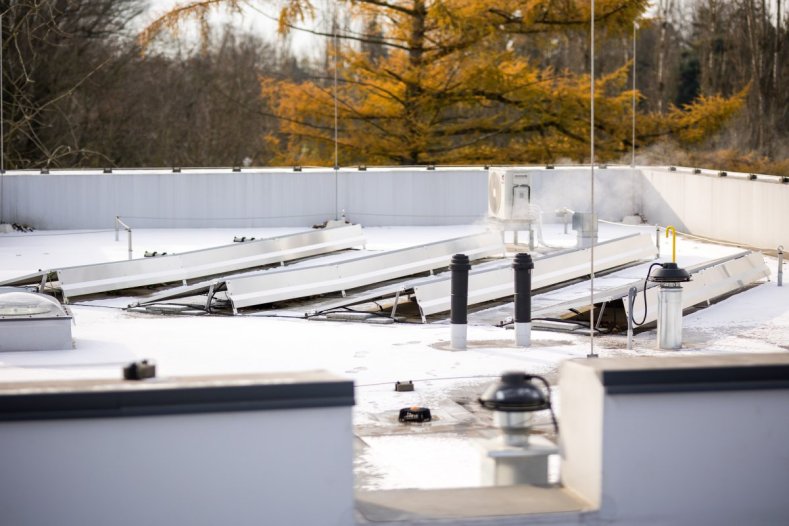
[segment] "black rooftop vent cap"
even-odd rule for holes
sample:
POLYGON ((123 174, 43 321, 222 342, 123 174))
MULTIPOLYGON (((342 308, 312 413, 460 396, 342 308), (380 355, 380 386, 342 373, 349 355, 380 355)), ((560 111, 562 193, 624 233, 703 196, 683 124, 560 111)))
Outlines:
POLYGON ((750 174, 749 175, 749 180, 757 180, 757 175, 752 173, 750 174))
POLYGON ((179 167, 173 167, 172 170, 173 173, 181 173, 181 168, 179 167))
POLYGON ((156 365, 145 360, 137 362, 132 362, 123 368, 123 378, 126 380, 132 380, 136 381, 156 377, 156 365))
POLYGON ((234 166, 232 169, 233 172, 241 172, 241 167, 239 166, 234 166))
POLYGON ((366 165, 359 165, 358 167, 358 171, 366 171, 367 169, 366 165))
POLYGON ((48 168, 45 167, 40 169, 40 174, 46 175, 50 173, 48 168))
POLYGON ((432 164, 428 165, 427 165, 426 169, 429 170, 435 170, 436 168, 436 166, 432 164))
POLYGON ((555 166, 551 164, 547 165, 546 164, 546 169, 555 169, 555 166))
POLYGON ((789 177, 784 176, 784 177, 781 178, 781 182, 784 184, 785 184, 789 183, 789 177))
POLYGON ((691 280, 690 274, 685 269, 679 268, 677 264, 672 262, 668 262, 660 265, 650 276, 650 281, 658 283, 677 282, 686 282, 691 280))
POLYGON ((299 165, 295 165, 297 166, 293 166, 293 171, 296 172, 300 172, 302 171, 302 167, 299 165))
POLYGON ((669 169, 670 171, 674 172, 678 171, 677 170, 676 166, 670 166, 669 169))
POLYGON ((550 408, 550 402, 546 393, 530 380, 538 379, 547 385, 546 381, 540 377, 529 375, 522 372, 505 372, 499 382, 495 382, 488 387, 479 398, 479 402, 484 408, 495 411, 510 412, 529 412, 538 411, 550 408))
POLYGON ((701 174, 702 172, 702 170, 697 168, 694 168, 693 173, 696 174, 701 174))
POLYGON ((113 170, 111 169, 113 168, 104 168, 103 171, 104 174, 111 174, 113 170))
POLYGON ((395 385, 395 392, 407 392, 414 391, 414 386, 413 382, 409 380, 410 381, 397 381, 395 385))
POLYGON ((718 174, 719 177, 727 177, 727 175, 728 175, 726 171, 719 171, 718 174))
POLYGON ((428 422, 432 420, 430 409, 425 407, 414 406, 400 409, 398 420, 402 423, 417 423, 428 422))

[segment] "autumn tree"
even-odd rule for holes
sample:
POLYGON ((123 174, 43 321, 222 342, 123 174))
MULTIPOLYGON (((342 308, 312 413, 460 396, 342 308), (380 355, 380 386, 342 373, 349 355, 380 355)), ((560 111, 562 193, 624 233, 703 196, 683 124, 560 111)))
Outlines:
MULTIPOLYGON (((590 20, 589 3, 580 1, 454 0, 349 0, 341 3, 354 23, 336 30, 310 30, 341 44, 328 46, 339 64, 339 84, 335 90, 330 71, 304 82, 264 78, 261 92, 270 99, 281 128, 269 141, 279 141, 281 162, 324 165, 333 161, 335 111, 340 125, 336 131, 341 163, 392 163, 405 164, 487 162, 542 162, 565 158, 584 160, 588 149, 590 75, 546 65, 536 58, 551 38, 567 34, 583 35, 590 20)), ((626 86, 627 63, 596 78, 597 131, 599 159, 618 158, 630 149, 630 101, 633 94, 626 86)), ((740 99, 722 99, 700 98, 685 110, 673 108, 661 114, 643 116, 642 144, 672 133, 691 140, 715 130, 738 107, 740 99)), ((647 0, 600 0, 593 17, 604 38, 630 31, 633 20, 644 13, 647 0)), ((208 9, 222 0, 210 0, 181 5, 150 27, 143 39, 192 15, 204 21, 208 9)), ((285 32, 301 27, 316 12, 309 0, 290 0, 280 14, 280 28, 285 32)), ((234 8, 245 2, 226 0, 234 8)))

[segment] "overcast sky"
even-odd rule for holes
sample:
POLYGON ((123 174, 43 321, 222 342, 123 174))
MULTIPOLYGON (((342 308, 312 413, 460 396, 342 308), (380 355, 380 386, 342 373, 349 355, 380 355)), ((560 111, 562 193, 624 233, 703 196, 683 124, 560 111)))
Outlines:
MULTIPOLYGON (((211 23, 216 27, 229 23, 240 29, 257 35, 269 41, 274 42, 283 38, 277 34, 277 24, 275 20, 279 9, 279 2, 262 0, 253 3, 255 9, 245 8, 242 15, 229 13, 224 9, 218 10, 211 17, 211 23)), ((302 32, 294 31, 290 37, 294 52, 300 56, 305 57, 320 58, 322 45, 320 39, 302 32)), ((153 19, 178 3, 183 3, 183 0, 149 0, 150 9, 141 22, 141 26, 153 19)), ((184 38, 196 38, 196 30, 185 28, 183 32, 184 38)))

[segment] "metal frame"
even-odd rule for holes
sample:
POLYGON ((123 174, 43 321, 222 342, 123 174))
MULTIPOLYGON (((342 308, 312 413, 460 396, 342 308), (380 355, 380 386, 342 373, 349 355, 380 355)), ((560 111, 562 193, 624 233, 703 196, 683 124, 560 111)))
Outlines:
MULTIPOLYGON (((734 291, 769 275, 769 271, 760 252, 742 252, 737 254, 687 267, 693 279, 683 285, 683 308, 700 304, 734 291)), ((626 299, 631 286, 638 290, 634 309, 636 320, 640 321, 643 316, 643 294, 647 265, 639 265, 604 276, 596 276, 596 301, 604 306, 613 301, 626 299)), ((575 285, 533 296, 532 301, 532 318, 554 317, 559 318, 588 306, 588 284, 584 282, 575 285)), ((507 325, 511 323, 512 304, 508 304, 470 314, 470 321, 480 322, 496 319, 499 325, 507 325)), ((647 293, 648 315, 643 325, 657 320, 657 283, 647 283, 647 293)), ((628 302, 624 300, 625 313, 629 312, 628 302)))
POLYGON ((447 267, 452 254, 464 253, 472 260, 504 254, 505 248, 499 233, 488 232, 377 254, 325 265, 294 269, 277 269, 239 277, 225 279, 228 297, 235 311, 240 308, 317 295, 333 292, 341 292, 345 297, 345 291, 389 280, 447 267))
MULTIPOLYGON (((588 275, 588 263, 590 248, 584 248, 561 252, 535 259, 532 280, 532 289, 542 288, 588 275)), ((657 254, 650 236, 645 234, 636 234, 608 241, 596 245, 595 269, 602 271, 644 259, 653 259, 657 254)), ((510 261, 493 266, 474 270, 469 275, 468 305, 473 305, 514 295, 513 274, 510 261)), ((448 311, 450 307, 450 278, 447 274, 437 277, 431 281, 415 285, 414 291, 423 320, 429 315, 448 311)))
MULTIPOLYGON (((769 269, 766 265, 762 254, 758 252, 745 252, 699 267, 688 269, 692 277, 691 281, 682 284, 682 309, 695 306, 740 289, 763 278, 767 278, 771 275, 769 269)), ((653 284, 647 288, 646 295, 648 309, 644 324, 657 321, 658 287, 653 284)), ((644 315, 643 300, 639 295, 634 306, 634 318, 640 321, 644 315)), ((624 310, 629 314, 628 304, 624 310)))
POLYGON ((42 272, 6 281, 0 285, 15 285, 38 282, 43 275, 45 279, 55 272, 65 301, 72 297, 135 287, 153 285, 211 276, 288 261, 364 245, 366 241, 360 225, 308 231, 270 238, 163 256, 64 268, 42 272))

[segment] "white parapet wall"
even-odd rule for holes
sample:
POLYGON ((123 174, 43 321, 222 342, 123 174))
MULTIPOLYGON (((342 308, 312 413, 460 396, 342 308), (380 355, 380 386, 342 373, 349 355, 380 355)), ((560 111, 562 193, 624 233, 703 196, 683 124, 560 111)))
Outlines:
POLYGON ((354 522, 351 406, 353 402, 353 382, 316 372, 281 375, 244 375, 129 381, 111 380, 0 384, 0 524, 27 526, 48 524, 77 525, 247 525, 280 524, 353 526, 354 522))
POLYGON ((764 355, 684 356, 572 360, 564 363, 560 373, 562 480, 565 487, 596 506, 600 523, 618 525, 783 524, 789 514, 789 500, 785 499, 789 481, 789 417, 789 354, 764 355))
POLYGON ((308 226, 341 216, 344 211, 351 221, 367 226, 469 224, 483 220, 486 212, 486 169, 476 167, 444 169, 409 168, 343 169, 336 174, 332 169, 303 168, 300 172, 289 169, 244 169, 237 173, 230 169, 185 169, 177 173, 170 170, 116 170, 109 174, 98 171, 53 171, 45 175, 28 171, 7 172, 4 176, 3 214, 7 221, 30 225, 38 229, 81 229, 112 228, 115 216, 121 216, 132 228, 176 228, 308 226))
POLYGON ((653 168, 643 167, 641 171, 643 175, 641 195, 643 215, 650 222, 665 226, 672 225, 681 231, 696 235, 762 248, 774 249, 779 245, 789 246, 789 184, 783 183, 783 178, 729 172, 723 177, 718 171, 704 170, 695 170, 688 168, 653 168))
MULTIPOLYGON (((134 228, 256 227, 308 226, 345 214, 350 221, 366 226, 441 225, 484 223, 488 207, 487 169, 480 167, 409 167, 343 168, 337 171, 325 168, 283 169, 186 169, 176 173, 171 170, 53 171, 45 175, 30 171, 9 171, 4 175, 3 216, 6 221, 30 225, 38 229, 85 229, 112 228, 116 214, 134 228)), ((627 215, 640 214, 650 223, 675 226, 679 231, 762 248, 789 246, 789 186, 780 177, 730 173, 722 178, 717 171, 662 167, 599 167, 595 169, 595 206, 600 219, 619 222, 627 215)), ((542 220, 547 223, 559 222, 554 211, 564 207, 577 211, 591 210, 590 166, 558 166, 554 169, 543 167, 523 167, 531 176, 531 202, 542 210, 542 220)))

